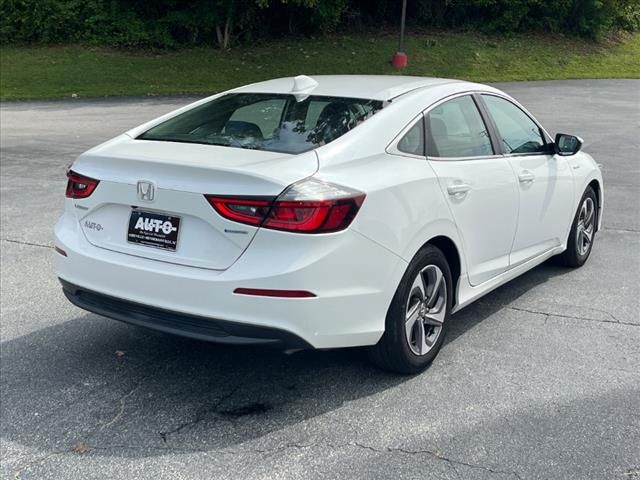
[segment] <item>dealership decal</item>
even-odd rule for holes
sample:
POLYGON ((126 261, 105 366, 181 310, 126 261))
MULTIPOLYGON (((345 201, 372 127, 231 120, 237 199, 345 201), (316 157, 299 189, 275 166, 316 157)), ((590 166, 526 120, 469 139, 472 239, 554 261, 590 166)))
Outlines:
POLYGON ((163 221, 159 219, 154 219, 139 217, 135 225, 134 229, 144 231, 157 233, 161 230, 166 236, 172 232, 177 231, 177 228, 168 220, 163 221))
POLYGON ((127 242, 158 248, 175 251, 177 246, 178 234, 180 226, 180 217, 145 211, 134 209, 131 213, 128 229, 127 238, 127 242))

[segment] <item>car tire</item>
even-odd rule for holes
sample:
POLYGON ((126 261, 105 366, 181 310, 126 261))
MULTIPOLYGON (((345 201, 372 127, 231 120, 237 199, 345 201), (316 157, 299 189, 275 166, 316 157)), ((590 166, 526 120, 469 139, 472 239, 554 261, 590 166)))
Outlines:
POLYGON ((557 258, 558 263, 564 266, 574 268, 581 267, 587 260, 592 250, 598 223, 598 206, 597 197, 592 187, 588 187, 583 195, 574 218, 567 243, 567 249, 561 254, 557 258))
POLYGON ((419 251, 411 262, 396 291, 386 316, 385 332, 377 345, 369 348, 369 357, 372 362, 383 369, 405 374, 413 374, 421 372, 432 362, 442 345, 451 312, 453 295, 452 281, 450 268, 445 256, 439 249, 431 245, 427 245, 419 251))

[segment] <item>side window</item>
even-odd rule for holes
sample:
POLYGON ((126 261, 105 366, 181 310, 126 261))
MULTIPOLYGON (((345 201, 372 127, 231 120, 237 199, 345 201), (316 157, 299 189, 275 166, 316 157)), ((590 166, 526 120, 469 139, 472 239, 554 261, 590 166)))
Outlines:
POLYGON ((251 136, 260 136, 266 139, 272 137, 274 132, 279 126, 286 99, 270 99, 250 104, 237 109, 229 118, 229 122, 237 122, 232 124, 235 127, 239 125, 246 130, 253 128, 256 134, 251 136))
POLYGON ((432 109, 427 116, 428 135, 427 140, 427 152, 430 157, 467 157, 493 155, 493 151, 488 130, 471 96, 463 96, 448 101, 432 109))
POLYGON ((405 134, 398 144, 397 147, 399 151, 410 154, 423 156, 425 155, 424 142, 424 121, 421 119, 405 134))
POLYGON ((509 101, 502 98, 491 95, 482 95, 487 108, 495 123, 504 148, 507 153, 515 154, 541 152, 545 152, 545 143, 540 129, 531 118, 518 107, 509 101))

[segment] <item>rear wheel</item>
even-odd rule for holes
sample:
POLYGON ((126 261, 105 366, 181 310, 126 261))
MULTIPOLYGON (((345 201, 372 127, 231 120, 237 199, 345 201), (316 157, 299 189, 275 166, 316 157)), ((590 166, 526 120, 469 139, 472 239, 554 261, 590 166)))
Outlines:
POLYGON ((596 194, 592 188, 588 187, 582 198, 575 216, 569 236, 566 251, 558 256, 558 261, 563 265, 574 268, 582 266, 587 260, 592 250, 597 224, 597 211, 598 207, 596 194))
POLYGON ((443 342, 450 313, 453 293, 450 269, 444 254, 436 247, 428 245, 418 253, 409 266, 395 294, 387 315, 385 332, 378 344, 370 348, 370 357, 373 362, 382 368, 402 373, 417 373, 425 369, 436 356, 443 342))

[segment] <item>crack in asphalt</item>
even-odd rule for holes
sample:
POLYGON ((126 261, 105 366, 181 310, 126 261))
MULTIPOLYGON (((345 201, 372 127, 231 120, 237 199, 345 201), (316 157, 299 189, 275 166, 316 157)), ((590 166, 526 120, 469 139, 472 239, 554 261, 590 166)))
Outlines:
POLYGON ((430 450, 413 450, 397 447, 388 447, 381 449, 355 442, 349 444, 350 445, 380 453, 399 453, 411 455, 418 455, 422 454, 427 455, 434 459, 446 462, 452 467, 458 477, 461 478, 459 473, 455 466, 464 466, 473 469, 479 469, 494 474, 509 475, 514 477, 519 480, 524 480, 516 471, 501 470, 477 464, 474 464, 451 458, 445 456, 438 451, 430 450))
POLYGON ((640 233, 640 230, 621 228, 603 228, 599 231, 608 231, 616 233, 640 233))
POLYGON ((164 447, 156 446, 140 446, 124 444, 102 446, 86 444, 92 450, 100 451, 119 450, 117 449, 125 450, 146 451, 150 450, 180 453, 190 454, 191 453, 208 453, 204 450, 188 448, 180 448, 168 446, 164 447))
MULTIPOLYGON (((571 319, 599 323, 603 323, 623 325, 627 326, 640 327, 640 324, 624 321, 619 319, 611 313, 607 311, 590 307, 588 308, 591 310, 608 315, 611 319, 597 319, 584 317, 576 315, 572 315, 554 312, 550 312, 536 309, 516 306, 506 304, 486 302, 480 300, 475 303, 485 306, 541 315, 545 315, 544 323, 546 324, 549 318, 550 317, 554 317, 571 319)), ((562 307, 579 308, 585 308, 572 305, 558 305, 562 307)))
MULTIPOLYGON (((426 450, 422 449, 418 450, 414 450, 398 447, 390 447, 378 448, 355 441, 336 445, 328 443, 321 443, 301 444, 293 443, 270 449, 265 449, 253 448, 237 450, 218 451, 215 455, 246 455, 247 453, 268 454, 294 449, 303 450, 311 448, 325 447, 336 450, 349 447, 353 447, 371 451, 376 453, 391 454, 418 455, 426 455, 436 460, 446 462, 452 469, 458 478, 463 478, 458 470, 455 466, 462 466, 473 469, 481 470, 492 474, 513 476, 516 480, 523 480, 523 477, 516 471, 497 469, 497 468, 463 461, 445 456, 438 449, 426 450)), ((191 451, 203 453, 208 456, 209 451, 193 450, 191 451)))
POLYGON ((102 425, 98 430, 101 431, 109 427, 116 422, 117 422, 124 412, 127 399, 143 384, 144 380, 142 380, 131 390, 119 399, 120 406, 115 416, 109 421, 102 425))
POLYGON ((18 240, 5 238, 2 238, 1 240, 5 242, 13 243, 22 245, 39 247, 44 248, 51 248, 49 249, 55 248, 51 245, 43 244, 18 240))
MULTIPOLYGON (((105 450, 111 448, 120 448, 119 446, 109 447, 105 447, 95 446, 89 443, 90 439, 97 433, 112 425, 123 416, 126 405, 126 400, 146 382, 150 378, 158 372, 145 376, 139 380, 133 388, 119 399, 119 407, 114 417, 104 424, 99 427, 96 425, 92 431, 84 437, 84 441, 79 442, 88 448, 87 453, 93 450, 105 450)), ((33 466, 41 463, 54 456, 61 455, 74 452, 74 446, 66 450, 57 450, 38 458, 36 458, 17 468, 14 472, 14 480, 19 479, 22 473, 27 469, 33 466)), ((130 446, 127 448, 146 449, 151 449, 155 447, 136 447, 130 446)), ((144 367, 153 363, 154 361, 145 363, 144 367)), ((172 450, 172 448, 165 448, 165 450, 172 450)), ((126 449, 126 446, 121 447, 126 449)))
POLYGON ((608 312, 597 310, 608 315, 612 318, 611 320, 605 319, 595 319, 572 315, 563 314, 532 309, 528 308, 505 305, 494 305, 511 310, 535 314, 546 315, 545 322, 547 321, 549 317, 555 317, 572 319, 600 323, 616 324, 636 327, 640 327, 640 324, 618 320, 615 316, 608 312))
POLYGON ((14 472, 13 476, 14 480, 18 480, 21 476, 24 471, 32 467, 41 463, 54 456, 64 454, 69 452, 69 450, 61 450, 57 451, 51 452, 41 457, 31 460, 23 465, 18 467, 14 472))
MULTIPOLYGON (((126 406, 126 400, 137 391, 140 387, 144 385, 146 381, 158 374, 158 372, 153 372, 153 373, 140 377, 133 387, 126 393, 118 399, 119 405, 115 415, 107 422, 101 425, 97 424, 94 426, 91 432, 84 436, 83 441, 92 448, 100 448, 91 446, 89 443, 94 436, 115 423, 123 416, 126 406)), ((153 359, 143 364, 140 368, 145 369, 149 366, 155 364, 159 357, 154 357, 153 359)))
POLYGON ((164 442, 167 443, 167 436, 178 433, 184 429, 195 425, 206 419, 210 413, 217 413, 217 411, 223 403, 232 397, 240 388, 237 386, 224 396, 219 397, 216 403, 210 408, 205 409, 199 412, 190 420, 179 425, 175 428, 171 430, 160 432, 158 433, 164 442))
MULTIPOLYGON (((509 470, 503 470, 478 464, 471 463, 445 456, 436 449, 428 450, 411 450, 406 448, 396 447, 390 447, 378 448, 355 441, 337 445, 324 443, 298 444, 289 444, 271 449, 248 449, 216 452, 216 455, 224 454, 233 455, 245 455, 249 453, 269 454, 284 451, 290 449, 297 449, 301 450, 319 447, 325 447, 333 449, 339 449, 349 447, 354 447, 378 453, 389 454, 422 455, 426 455, 436 460, 445 462, 450 465, 458 478, 462 478, 456 466, 463 466, 468 468, 481 470, 493 474, 508 475, 514 477, 518 480, 523 480, 523 478, 518 472, 509 470)), ((207 454, 209 452, 201 452, 207 454)))

